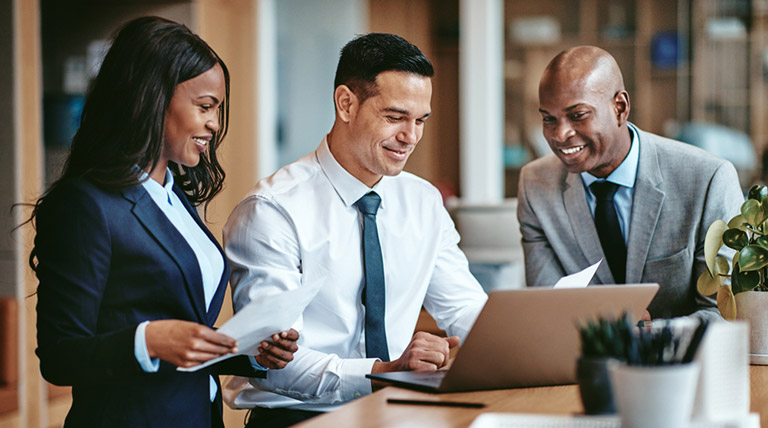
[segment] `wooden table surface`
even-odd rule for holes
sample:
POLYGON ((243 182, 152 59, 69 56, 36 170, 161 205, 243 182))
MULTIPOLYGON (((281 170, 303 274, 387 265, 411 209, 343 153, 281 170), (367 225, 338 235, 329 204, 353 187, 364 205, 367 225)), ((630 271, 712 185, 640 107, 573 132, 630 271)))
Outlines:
MULTIPOLYGON (((337 410, 312 419, 296 426, 303 428, 368 428, 399 427, 461 428, 468 427, 477 416, 484 412, 500 412, 562 414, 579 414, 583 412, 577 385, 528 388, 441 394, 431 394, 393 387, 387 387, 375 393, 349 403, 337 410), (461 401, 483 403, 486 407, 478 409, 470 408, 408 405, 386 403, 389 398, 461 401)), ((750 366, 751 404, 751 411, 761 415, 761 427, 768 428, 768 366, 750 366)))

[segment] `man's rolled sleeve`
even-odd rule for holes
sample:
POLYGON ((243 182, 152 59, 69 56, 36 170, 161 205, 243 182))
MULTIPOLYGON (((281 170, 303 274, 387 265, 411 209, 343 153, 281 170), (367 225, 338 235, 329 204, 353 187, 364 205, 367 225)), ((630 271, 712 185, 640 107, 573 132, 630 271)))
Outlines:
POLYGON ((373 393, 370 379, 364 376, 372 372, 372 368, 377 359, 343 359, 340 364, 341 382, 340 388, 342 400, 349 400, 373 393))

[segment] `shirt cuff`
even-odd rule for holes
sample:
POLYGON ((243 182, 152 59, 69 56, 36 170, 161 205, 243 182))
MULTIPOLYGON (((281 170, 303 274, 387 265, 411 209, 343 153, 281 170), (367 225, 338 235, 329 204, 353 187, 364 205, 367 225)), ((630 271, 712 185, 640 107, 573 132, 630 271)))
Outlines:
POLYGON ((249 356, 249 360, 254 369, 262 371, 269 371, 269 369, 262 366, 257 362, 254 356, 250 355, 249 356))
POLYGON ((143 371, 149 373, 153 373, 158 371, 160 362, 159 358, 150 358, 146 344, 145 333, 146 326, 148 325, 149 321, 144 321, 138 325, 135 335, 134 347, 135 357, 143 371))
POLYGON ((341 365, 340 370, 342 382, 341 383, 341 396, 347 400, 358 398, 372 393, 371 380, 364 376, 370 374, 373 366, 377 359, 343 359, 341 365))
POLYGON ((218 387, 212 375, 209 375, 209 387, 210 401, 212 404, 215 400, 218 391, 218 387))

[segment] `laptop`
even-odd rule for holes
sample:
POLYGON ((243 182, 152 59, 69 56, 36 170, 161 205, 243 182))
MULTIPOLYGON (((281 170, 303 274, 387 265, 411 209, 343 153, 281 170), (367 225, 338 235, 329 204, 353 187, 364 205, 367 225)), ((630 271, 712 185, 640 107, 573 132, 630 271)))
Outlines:
POLYGON ((398 386, 430 392, 453 392, 569 384, 576 382, 576 361, 580 353, 578 326, 597 317, 617 317, 626 311, 634 321, 638 321, 659 288, 658 284, 629 284, 625 285, 596 285, 583 288, 561 288, 539 287, 511 290, 499 290, 491 292, 488 299, 456 357, 449 368, 431 372, 410 371, 368 374, 368 378, 387 382, 398 386))

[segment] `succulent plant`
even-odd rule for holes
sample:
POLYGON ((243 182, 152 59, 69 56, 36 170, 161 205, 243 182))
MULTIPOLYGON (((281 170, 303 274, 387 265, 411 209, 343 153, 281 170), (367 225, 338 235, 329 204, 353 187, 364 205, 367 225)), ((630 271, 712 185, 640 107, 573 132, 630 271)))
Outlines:
POLYGON ((730 220, 727 224, 722 220, 717 220, 709 227, 705 239, 705 257, 707 268, 698 278, 697 287, 699 293, 705 296, 717 294, 717 305, 720 312, 725 319, 731 320, 736 318, 737 310, 734 295, 746 291, 768 291, 766 280, 768 273, 768 186, 756 185, 749 190, 748 198, 741 206, 741 213, 730 220), (716 255, 723 245, 736 251, 731 264, 726 258, 716 255), (730 277, 730 284, 725 280, 730 277))
POLYGON ((600 318, 596 320, 591 320, 587 323, 580 326, 579 328, 581 340, 582 354, 582 358, 612 358, 626 361, 626 354, 625 345, 628 341, 628 336, 632 334, 632 324, 629 319, 629 315, 625 313, 620 319, 614 320, 608 320, 604 318, 600 318))

